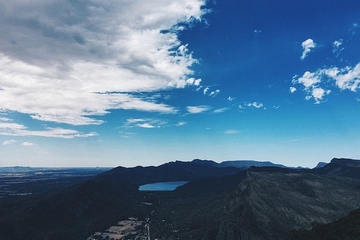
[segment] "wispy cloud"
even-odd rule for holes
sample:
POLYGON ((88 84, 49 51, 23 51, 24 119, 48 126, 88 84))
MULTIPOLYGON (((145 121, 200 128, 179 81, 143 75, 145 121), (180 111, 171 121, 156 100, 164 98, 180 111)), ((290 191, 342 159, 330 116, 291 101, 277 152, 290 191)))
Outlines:
POLYGON ((205 87, 203 90, 203 94, 208 96, 213 97, 217 96, 220 92, 220 91, 219 89, 211 90, 210 91, 210 87, 205 87))
POLYGON ((96 136, 98 135, 94 132, 86 133, 82 133, 76 130, 60 128, 45 128, 44 130, 40 131, 30 130, 25 126, 24 125, 8 121, 4 122, 0 122, 0 135, 11 136, 34 136, 43 137, 62 138, 69 139, 83 137, 89 137, 96 136))
POLYGON ((210 106, 202 105, 198 106, 189 106, 187 107, 187 111, 191 114, 196 114, 205 112, 210 110, 211 108, 210 106))
POLYGON ((34 146, 36 144, 29 142, 23 142, 21 145, 21 146, 28 147, 34 146))
POLYGON ((253 102, 245 102, 244 104, 240 105, 239 106, 240 109, 249 108, 265 109, 266 109, 266 108, 263 103, 259 102, 255 102, 257 101, 253 102))
POLYGON ((183 126, 187 124, 186 122, 179 122, 175 125, 179 127, 182 126, 183 126))
POLYGON ((149 123, 138 123, 137 126, 141 128, 155 128, 160 126, 155 126, 149 123))
POLYGON ((226 99, 231 102, 235 100, 235 98, 230 96, 226 99))
POLYGON ((159 101, 149 101, 133 94, 139 92, 146 92, 190 86, 200 86, 201 79, 193 79, 191 67, 197 62, 186 44, 181 43, 178 38, 178 33, 187 28, 195 21, 200 21, 206 12, 204 0, 187 0, 153 1, 142 0, 128 1, 123 0, 115 1, 93 0, 79 4, 75 1, 17 1, 7 2, 0 15, 0 27, 3 31, 0 37, 0 75, 1 83, 0 108, 7 111, 14 111, 27 114, 37 120, 76 125, 101 124, 104 122, 93 117, 108 114, 110 109, 130 109, 168 113, 175 113, 177 109, 159 101))
POLYGON ((13 140, 8 140, 3 142, 2 145, 8 145, 16 143, 16 140, 15 140, 11 139, 13 140))
POLYGON ((302 56, 299 58, 302 60, 304 60, 312 50, 312 49, 316 47, 316 46, 315 42, 311 39, 310 38, 306 40, 301 44, 301 45, 303 49, 302 56))
POLYGON ((207 95, 207 91, 208 92, 210 88, 209 87, 205 87, 207 88, 204 88, 203 93, 205 95, 207 95))
POLYGON ((218 108, 220 109, 216 109, 212 112, 215 113, 222 113, 230 109, 228 108, 218 108))
POLYGON ((214 97, 218 95, 220 92, 220 90, 218 89, 215 90, 209 93, 210 98, 211 97, 214 97))
POLYGON ((147 129, 154 128, 159 128, 167 124, 167 122, 162 120, 157 119, 143 118, 145 119, 139 118, 134 119, 130 118, 132 119, 127 119, 126 123, 125 123, 124 127, 129 128, 135 127, 144 128, 149 128, 147 129))
POLYGON ((343 46, 344 41, 342 40, 344 39, 340 39, 333 42, 333 52, 336 56, 337 57, 339 56, 341 52, 345 49, 343 46))
POLYGON ((239 131, 234 129, 231 129, 227 130, 223 133, 228 134, 235 134, 239 133, 239 131))

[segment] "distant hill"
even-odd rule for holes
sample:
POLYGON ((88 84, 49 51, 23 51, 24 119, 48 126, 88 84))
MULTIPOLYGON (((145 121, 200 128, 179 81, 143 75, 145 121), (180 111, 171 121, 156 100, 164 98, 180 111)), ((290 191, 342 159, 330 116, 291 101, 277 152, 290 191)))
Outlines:
POLYGON ((313 168, 321 168, 328 164, 329 163, 324 162, 320 162, 313 168))
POLYGON ((180 181, 191 181, 199 179, 214 177, 218 177, 230 175, 234 174, 240 171, 238 168, 230 166, 228 167, 221 167, 220 169, 219 164, 212 161, 194 160, 190 162, 178 161, 166 163, 156 167, 152 166, 148 167, 144 167, 138 166, 133 168, 129 168, 119 167, 113 169, 100 175, 99 177, 114 176, 119 176, 138 185, 143 185, 143 184, 159 182, 180 181))
POLYGON ((228 167, 230 166, 245 169, 247 169, 254 166, 255 167, 270 167, 268 166, 275 167, 279 167, 286 168, 286 166, 279 164, 275 164, 269 161, 262 161, 244 160, 232 160, 230 161, 224 161, 220 163, 220 167, 228 167))
POLYGON ((257 167, 269 167, 267 166, 276 167, 280 167, 287 168, 287 167, 281 164, 276 164, 269 161, 264 161, 244 160, 233 160, 223 161, 220 163, 215 162, 210 160, 205 160, 195 159, 191 162, 194 163, 205 166, 222 167, 235 167, 241 169, 247 169, 254 166, 257 167))

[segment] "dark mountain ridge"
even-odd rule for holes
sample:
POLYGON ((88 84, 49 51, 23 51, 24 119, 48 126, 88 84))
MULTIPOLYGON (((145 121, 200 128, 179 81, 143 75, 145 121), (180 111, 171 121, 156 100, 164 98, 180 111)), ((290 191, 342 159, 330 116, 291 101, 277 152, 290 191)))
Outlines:
POLYGON ((229 161, 224 161, 219 164, 221 166, 219 167, 224 167, 231 166, 240 168, 247 169, 251 167, 276 167, 287 168, 287 167, 281 164, 276 164, 269 161, 262 161, 244 160, 233 160, 229 161))
POLYGON ((21 239, 83 239, 100 229, 105 229, 119 220, 125 218, 132 216, 145 217, 150 211, 149 207, 140 204, 144 194, 138 191, 138 187, 143 184, 155 182, 178 181, 191 181, 206 178, 227 176, 239 172, 238 168, 232 167, 218 168, 202 162, 183 162, 177 161, 161 165, 157 167, 139 167, 130 168, 118 167, 98 175, 92 179, 80 184, 70 187, 59 193, 28 206, 23 206, 9 216, 0 216, 0 239, 12 240, 21 239))
POLYGON ((143 185, 143 184, 159 182, 180 181, 191 181, 204 178, 225 176, 234 174, 240 171, 238 168, 232 166, 220 168, 217 163, 210 161, 195 160, 191 162, 185 162, 179 161, 171 162, 155 167, 154 166, 146 167, 139 166, 131 168, 118 167, 99 175, 99 177, 113 176, 117 176, 132 182, 138 185, 143 185))
POLYGON ((360 160, 351 159, 345 158, 333 158, 330 163, 331 164, 335 164, 343 166, 359 168, 360 166, 360 160))
MULTIPOLYGON (((329 240, 346 239, 350 240, 355 239, 360 239, 360 208, 353 211, 348 215, 332 222, 324 224, 319 223, 315 224, 312 229, 305 229, 303 228, 292 232, 290 238, 292 240, 308 239, 311 240, 329 240)), ((329 174, 345 176, 349 176, 355 178, 360 178, 360 161, 358 160, 342 158, 335 158, 322 170, 329 174)))
POLYGON ((327 223, 346 215, 350 211, 360 207, 360 181, 356 179, 312 173, 294 169, 272 168, 253 168, 233 175, 209 180, 193 181, 177 189, 172 198, 163 199, 163 203, 154 224, 159 226, 158 221, 166 219, 173 224, 163 224, 169 228, 161 227, 162 231, 157 233, 160 239, 165 236, 161 234, 176 231, 165 239, 192 239, 222 239, 226 240, 237 239, 287 239, 291 230, 303 228, 311 228, 315 222, 322 223, 327 223))
POLYGON ((311 171, 314 173, 319 174, 348 177, 360 179, 360 160, 349 159, 345 158, 333 158, 330 163, 326 165, 321 168, 312 169, 311 171))
POLYGON ((350 211, 360 207, 360 191, 359 168, 356 160, 346 159, 333 159, 329 164, 317 169, 297 169, 271 166, 263 167, 251 167, 246 170, 232 166, 224 167, 212 161, 195 160, 191 162, 172 162, 155 167, 139 167, 130 168, 118 167, 103 173, 81 184, 75 185, 59 193, 28 206, 23 206, 9 216, 0 216, 0 239, 8 240, 27 239, 84 239, 97 231, 106 229, 120 220, 132 216, 143 218, 155 210, 155 214, 151 221, 153 236, 162 239, 204 239, 285 239, 292 229, 311 228, 313 222, 327 223, 346 215, 350 211), (170 193, 157 193, 159 203, 153 206, 140 204, 148 193, 139 192, 138 187, 142 184, 167 181, 189 181, 189 183, 170 193))

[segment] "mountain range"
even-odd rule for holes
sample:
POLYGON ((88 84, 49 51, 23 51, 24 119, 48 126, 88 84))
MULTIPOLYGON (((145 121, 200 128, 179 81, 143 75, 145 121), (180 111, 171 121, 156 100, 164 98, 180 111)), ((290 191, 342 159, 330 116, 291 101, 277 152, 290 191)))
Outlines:
MULTIPOLYGON (((5 203, 0 203, 0 239, 8 240, 27 239, 85 239, 95 232, 105 230, 119 221, 131 217, 150 220, 151 239, 216 239, 220 240, 243 239, 304 239, 303 236, 316 236, 312 239, 324 239, 311 232, 317 229, 327 229, 328 224, 338 225, 347 222, 346 217, 350 212, 360 208, 360 160, 334 158, 328 164, 311 169, 291 168, 269 162, 241 161, 227 161, 220 163, 197 159, 190 162, 174 161, 155 167, 136 167, 130 168, 118 167, 102 173, 82 183, 73 185, 55 194, 27 202, 22 201, 20 205, 5 203), (170 192, 142 192, 137 189, 144 184, 170 181, 187 181, 188 183, 170 192), (6 211, 6 206, 11 206, 11 211, 6 211)), ((356 211, 348 215, 352 220, 360 215, 356 211)))

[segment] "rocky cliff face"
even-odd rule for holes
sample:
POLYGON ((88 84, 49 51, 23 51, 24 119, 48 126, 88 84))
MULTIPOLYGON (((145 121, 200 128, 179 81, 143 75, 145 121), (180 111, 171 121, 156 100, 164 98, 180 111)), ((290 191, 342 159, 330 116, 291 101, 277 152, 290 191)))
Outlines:
MULTIPOLYGON (((360 191, 359 193, 360 180, 341 177, 299 172, 260 172, 258 168, 257 171, 247 171, 245 176, 238 175, 228 179, 228 184, 233 186, 225 191, 214 194, 209 197, 204 192, 201 184, 192 184, 191 197, 183 198, 176 196, 171 199, 164 199, 158 217, 159 221, 169 222, 177 229, 161 229, 165 233, 173 232, 165 239, 209 239, 226 240, 239 239, 243 240, 270 239, 287 239, 291 230, 301 228, 310 229, 314 223, 327 223, 346 215, 352 210, 360 207, 360 191), (202 193, 197 196, 197 192, 202 193)), ((187 190, 186 184, 181 190, 183 197, 187 190)), ((217 186, 215 181, 211 186, 217 186)), ((163 237, 160 232, 159 238, 163 237)))
POLYGON ((314 222, 321 223, 326 223, 339 218, 345 215, 350 211, 360 207, 360 192, 356 191, 360 182, 352 179, 338 178, 330 178, 313 174, 293 173, 288 174, 274 173, 248 172, 248 176, 231 194, 226 202, 226 215, 230 215, 233 220, 228 222, 226 217, 221 225, 217 239, 286 239, 289 232, 293 229, 306 228, 311 228, 314 222), (238 223, 236 228, 230 227, 234 220, 238 223), (229 233, 237 238, 228 237, 229 233))

